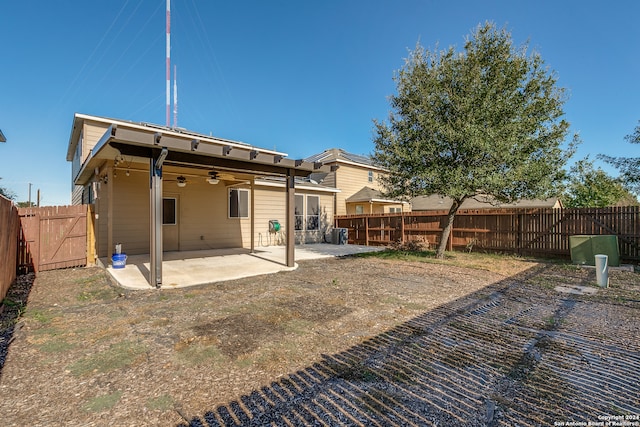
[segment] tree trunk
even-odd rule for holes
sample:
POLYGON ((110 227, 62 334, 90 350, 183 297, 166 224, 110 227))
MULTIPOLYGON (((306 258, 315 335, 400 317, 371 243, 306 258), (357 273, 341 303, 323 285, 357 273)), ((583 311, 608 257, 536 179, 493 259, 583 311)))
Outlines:
POLYGON ((446 250, 448 241, 454 221, 457 211, 461 204, 461 202, 454 200, 447 216, 447 220, 442 232, 436 254, 436 258, 440 259, 444 259, 444 254, 446 250))

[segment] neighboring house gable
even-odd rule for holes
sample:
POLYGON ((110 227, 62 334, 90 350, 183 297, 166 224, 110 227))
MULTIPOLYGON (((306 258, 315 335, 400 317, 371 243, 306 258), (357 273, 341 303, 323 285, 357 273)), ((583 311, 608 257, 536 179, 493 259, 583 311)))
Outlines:
MULTIPOLYGON (((336 215, 354 214, 356 209, 354 204, 347 201, 350 197, 367 188, 378 192, 377 199, 383 199, 378 195, 383 188, 379 181, 379 176, 386 173, 386 170, 375 165, 370 157, 354 154, 341 149, 333 148, 306 158, 307 162, 318 162, 332 167, 332 171, 326 174, 313 174, 309 177, 322 185, 338 188, 341 192, 336 194, 335 207, 336 215)), ((398 201, 390 201, 394 211, 396 207, 402 208, 403 204, 398 201)), ((366 206, 365 213, 372 211, 372 206, 366 206)), ((380 205, 376 205, 376 211, 380 211, 380 205)), ((387 204, 388 213, 390 204, 387 204)), ((409 204, 404 204, 408 208, 409 204)))
POLYGON ((407 211, 409 206, 407 202, 401 202, 385 198, 378 190, 365 186, 359 191, 346 199, 347 214, 363 214, 386 213, 393 213, 407 211))

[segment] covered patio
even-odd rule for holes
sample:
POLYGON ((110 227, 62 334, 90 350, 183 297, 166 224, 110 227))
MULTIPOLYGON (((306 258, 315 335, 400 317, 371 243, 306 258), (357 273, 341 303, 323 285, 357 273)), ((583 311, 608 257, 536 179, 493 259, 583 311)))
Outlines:
MULTIPOLYGON (((195 286, 297 269, 298 265, 288 266, 284 262, 286 246, 269 246, 256 249, 252 254, 250 250, 241 248, 164 252, 163 257, 164 289, 195 286)), ((120 286, 127 289, 146 290, 154 288, 149 284, 150 270, 150 258, 148 254, 128 256, 125 268, 113 268, 108 258, 100 258, 100 263, 120 286)), ((345 256, 361 253, 384 250, 380 247, 353 245, 317 244, 295 246, 295 261, 345 256)))
MULTIPOLYGON (((285 263, 279 269, 294 268, 296 178, 303 178, 314 172, 331 170, 330 166, 287 158, 286 154, 237 142, 167 127, 75 114, 67 158, 74 161, 73 176, 75 187, 82 187, 96 206, 96 244, 98 256, 109 262, 108 254, 121 245, 130 256, 130 263, 140 266, 138 276, 144 278, 151 287, 176 286, 179 281, 172 276, 172 266, 163 262, 203 258, 197 254, 213 250, 229 256, 260 252, 261 238, 278 238, 286 249, 282 258, 269 263, 285 263), (282 179, 282 191, 258 189, 255 182, 266 177, 282 179), (260 232, 257 227, 266 227, 268 221, 269 230, 260 232), (174 183, 168 188, 162 181, 174 183), (144 257, 145 262, 139 262, 138 257, 144 257), (259 191, 264 197, 256 199, 259 191), (167 267, 166 278, 162 267, 167 267)), ((249 266, 244 268, 249 271, 255 270, 260 274, 271 269, 249 266)), ((209 271, 207 283, 218 274, 214 271, 209 271)), ((185 275, 185 269, 180 267, 179 276, 185 275)), ((202 283, 203 279, 194 279, 193 283, 202 283)))

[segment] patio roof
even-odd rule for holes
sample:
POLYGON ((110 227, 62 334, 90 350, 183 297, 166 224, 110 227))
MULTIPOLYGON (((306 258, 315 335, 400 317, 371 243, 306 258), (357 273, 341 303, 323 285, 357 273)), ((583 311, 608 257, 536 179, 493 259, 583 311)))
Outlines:
MULTIPOLYGON (((162 286, 163 241, 162 237, 163 165, 211 169, 213 171, 240 173, 250 178, 251 188, 255 186, 255 176, 285 176, 285 224, 293 224, 295 200, 295 177, 307 177, 314 171, 331 171, 331 167, 317 162, 287 159, 285 153, 255 147, 248 144, 206 136, 185 130, 143 123, 137 123, 80 114, 75 114, 66 160, 71 161, 81 138, 85 121, 93 122, 106 129, 83 163, 73 181, 77 185, 87 185, 99 171, 101 167, 124 156, 130 157, 132 162, 148 162, 150 178, 150 269, 149 284, 158 287, 162 286)), ((286 233, 286 267, 294 267, 294 233, 286 233)), ((251 216, 251 250, 254 251, 254 216, 251 216)), ((254 203, 255 192, 251 191, 251 207, 254 203)), ((114 247, 109 236, 107 247, 114 247)), ((108 198, 111 207, 113 201, 108 198)))
POLYGON ((196 133, 147 124, 140 124, 112 119, 76 114, 66 160, 72 160, 82 124, 85 120, 93 120, 110 125, 91 151, 74 180, 75 185, 86 185, 93 175, 95 168, 100 167, 106 160, 112 160, 118 156, 130 156, 142 162, 152 158, 157 158, 162 149, 166 148, 168 152, 165 161, 184 166, 205 166, 222 170, 239 171, 258 176, 267 176, 271 175, 286 176, 288 169, 295 176, 306 176, 315 171, 330 171, 330 167, 324 166, 320 163, 286 158, 286 153, 260 148, 243 143, 200 135, 196 133))

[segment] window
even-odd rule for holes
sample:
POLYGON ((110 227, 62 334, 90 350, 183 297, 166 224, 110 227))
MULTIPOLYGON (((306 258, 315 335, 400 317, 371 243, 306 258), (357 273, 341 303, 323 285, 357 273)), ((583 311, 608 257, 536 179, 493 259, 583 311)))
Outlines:
POLYGON ((175 225, 177 217, 176 206, 176 198, 163 198, 163 207, 162 209, 163 225, 175 225))
POLYGON ((82 203, 85 204, 93 204, 95 200, 94 197, 93 184, 95 183, 91 183, 85 186, 84 187, 82 193, 82 203))
POLYGON ((362 205, 356 205, 355 208, 355 213, 358 214, 363 214, 364 212, 364 206, 362 205))
POLYGON ((320 229, 320 197, 313 195, 303 195, 295 194, 295 209, 294 213, 295 217, 295 231, 312 231, 320 229))
POLYGON ((304 195, 299 195, 295 194, 295 213, 294 211, 295 218, 295 230, 304 230, 304 195))
POLYGON ((368 173, 368 182, 372 183, 374 180, 374 172, 371 170, 369 170, 368 173))
POLYGON ((249 218, 249 191, 245 189, 235 189, 231 188, 233 189, 229 189, 229 218, 249 218))
POLYGON ((306 222, 307 230, 318 230, 319 228, 320 204, 319 200, 319 196, 313 196, 307 195, 307 201, 306 222))
POLYGON ((74 187, 73 181, 77 176, 80 171, 82 161, 81 157, 82 153, 83 137, 83 133, 81 133, 79 140, 76 146, 72 163, 72 192, 74 187))
POLYGON ((402 212, 402 208, 398 207, 390 207, 389 210, 390 213, 400 213, 402 212))

